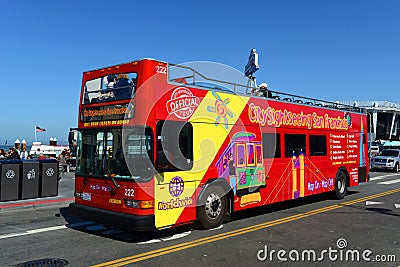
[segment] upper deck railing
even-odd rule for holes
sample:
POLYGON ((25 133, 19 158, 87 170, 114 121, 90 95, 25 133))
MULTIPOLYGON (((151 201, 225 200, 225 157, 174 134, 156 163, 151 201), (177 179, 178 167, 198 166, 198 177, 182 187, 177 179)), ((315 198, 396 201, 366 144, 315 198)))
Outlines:
MULTIPOLYGON (((250 85, 244 85, 236 83, 210 78, 190 67, 176 64, 169 64, 168 73, 170 82, 185 86, 189 85, 195 87, 206 89, 218 90, 231 93, 245 95, 252 95, 252 92, 259 89, 250 85)), ((333 102, 301 96, 285 93, 273 90, 269 90, 272 95, 268 98, 273 100, 290 102, 300 104, 340 110, 353 112, 364 113, 362 108, 337 102, 333 102)), ((266 98, 262 96, 257 96, 253 95, 253 97, 266 98)))

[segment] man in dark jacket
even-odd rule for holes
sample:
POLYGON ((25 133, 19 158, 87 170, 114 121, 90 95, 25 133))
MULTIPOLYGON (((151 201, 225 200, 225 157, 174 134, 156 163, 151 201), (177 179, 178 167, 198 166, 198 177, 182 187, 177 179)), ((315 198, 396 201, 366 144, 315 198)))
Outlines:
POLYGON ((129 81, 129 76, 126 74, 118 74, 117 77, 117 82, 114 84, 113 91, 115 95, 116 99, 126 99, 131 98, 132 86, 131 82, 130 84, 129 81))

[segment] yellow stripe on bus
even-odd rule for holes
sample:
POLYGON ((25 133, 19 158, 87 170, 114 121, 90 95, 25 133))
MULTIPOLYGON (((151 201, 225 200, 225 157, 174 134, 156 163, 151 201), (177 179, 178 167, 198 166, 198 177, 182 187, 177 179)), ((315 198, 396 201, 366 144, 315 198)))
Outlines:
POLYGON ((157 185, 157 181, 155 181, 155 198, 156 202, 155 209, 155 222, 157 228, 164 228, 176 223, 186 206, 168 209, 159 209, 158 207, 166 203, 171 203, 174 201, 186 201, 189 197, 193 206, 196 200, 194 194, 197 186, 204 176, 233 127, 238 123, 238 119, 250 98, 246 97, 218 92, 209 91, 203 99, 189 120, 192 124, 193 128, 193 136, 194 164, 192 169, 188 171, 171 172, 164 174, 164 183, 169 183, 173 178, 177 176, 181 177, 184 182, 185 190, 178 200, 170 195, 168 189, 168 185, 161 187, 157 185))

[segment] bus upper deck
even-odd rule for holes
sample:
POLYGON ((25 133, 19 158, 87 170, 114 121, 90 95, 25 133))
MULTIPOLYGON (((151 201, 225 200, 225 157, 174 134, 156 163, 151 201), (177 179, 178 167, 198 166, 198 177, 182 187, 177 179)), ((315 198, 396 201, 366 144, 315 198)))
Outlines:
MULTIPOLYGON (((259 89, 252 84, 241 84, 208 77, 192 67, 184 65, 174 64, 147 59, 140 60, 109 67, 90 71, 84 73, 84 83, 81 104, 104 103, 119 100, 129 100, 135 97, 136 89, 146 82, 151 76, 161 74, 166 74, 167 78, 166 82, 173 85, 188 86, 199 89, 220 91, 239 95, 257 97, 263 97, 253 95, 252 92, 259 89), (155 66, 154 74, 147 70, 142 72, 139 78, 137 74, 143 62, 147 63, 151 62, 155 66), (126 82, 123 87, 109 81, 110 77, 117 77, 125 74, 126 82), (113 87, 109 86, 113 83, 113 87)), ((348 105, 337 102, 328 101, 310 97, 296 95, 274 90, 269 90, 271 93, 271 100, 289 102, 325 108, 361 113, 365 112, 362 108, 348 105)))

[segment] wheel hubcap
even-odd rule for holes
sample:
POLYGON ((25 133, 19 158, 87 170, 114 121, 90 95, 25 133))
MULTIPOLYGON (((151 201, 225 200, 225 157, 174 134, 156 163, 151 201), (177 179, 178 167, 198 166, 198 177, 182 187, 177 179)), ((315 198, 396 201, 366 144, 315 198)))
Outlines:
POLYGON ((339 191, 340 193, 344 193, 345 189, 345 186, 342 180, 338 180, 338 185, 339 191))
POLYGON ((222 208, 222 204, 220 198, 217 193, 212 193, 207 197, 205 207, 206 213, 209 218, 215 218, 219 216, 221 212, 222 208))

